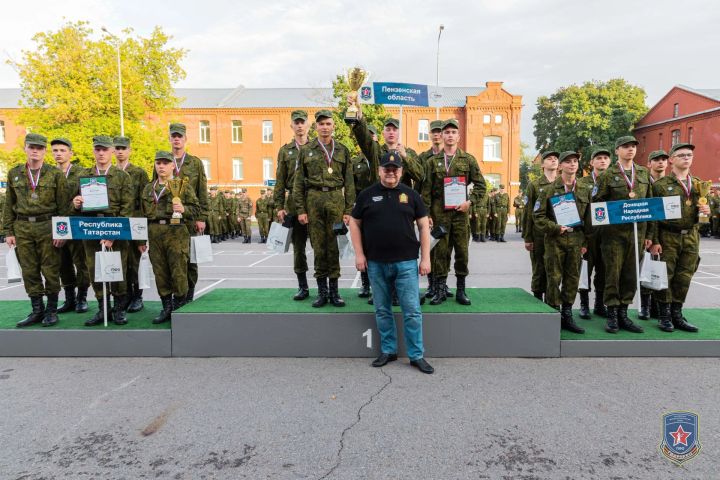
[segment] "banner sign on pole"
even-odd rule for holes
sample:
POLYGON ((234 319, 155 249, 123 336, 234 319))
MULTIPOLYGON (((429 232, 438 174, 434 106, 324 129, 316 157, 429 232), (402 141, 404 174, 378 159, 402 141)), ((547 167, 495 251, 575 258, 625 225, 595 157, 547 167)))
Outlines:
POLYGON ((422 106, 429 106, 428 85, 402 83, 380 82, 374 82, 371 86, 367 84, 361 87, 359 98, 361 103, 372 104, 397 105, 422 106))
POLYGON ((58 240, 148 240, 147 218, 105 217, 87 217, 71 216, 69 217, 52 217, 52 229, 53 239, 58 240))
POLYGON ((681 200, 679 195, 669 197, 658 197, 591 203, 592 226, 655 221, 677 219, 681 218, 681 200))

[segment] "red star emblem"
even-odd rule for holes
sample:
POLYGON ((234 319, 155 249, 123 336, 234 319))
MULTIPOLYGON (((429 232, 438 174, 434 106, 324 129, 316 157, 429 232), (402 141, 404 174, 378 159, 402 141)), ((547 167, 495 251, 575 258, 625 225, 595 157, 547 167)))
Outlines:
POLYGON ((670 433, 674 440, 673 446, 680 444, 687 446, 687 439, 691 434, 691 432, 684 432, 681 424, 676 431, 670 433))

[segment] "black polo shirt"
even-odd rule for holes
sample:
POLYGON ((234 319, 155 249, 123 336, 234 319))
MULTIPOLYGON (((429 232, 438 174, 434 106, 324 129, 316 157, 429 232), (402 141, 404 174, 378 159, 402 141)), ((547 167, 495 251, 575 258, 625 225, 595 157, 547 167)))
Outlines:
POLYGON ((427 216, 428 212, 419 194, 411 188, 401 183, 395 188, 384 187, 380 182, 376 183, 365 189, 358 195, 351 215, 356 219, 361 220, 362 242, 365 255, 368 260, 387 263, 411 260, 418 258, 420 243, 416 236, 414 225, 415 220, 427 216))

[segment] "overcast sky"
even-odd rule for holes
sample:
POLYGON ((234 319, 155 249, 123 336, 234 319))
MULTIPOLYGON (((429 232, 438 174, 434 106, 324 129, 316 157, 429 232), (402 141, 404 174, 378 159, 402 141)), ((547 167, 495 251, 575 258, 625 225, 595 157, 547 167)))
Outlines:
MULTIPOLYGON (((98 33, 102 25, 116 32, 128 27, 145 36, 157 25, 173 36, 172 45, 190 50, 183 65, 188 75, 177 87, 328 87, 334 75, 358 63, 370 71, 374 80, 435 84, 438 25, 445 25, 440 47, 440 84, 448 86, 483 86, 486 81, 502 81, 509 92, 523 96, 522 140, 534 147, 532 114, 537 96, 550 94, 559 87, 592 79, 603 80, 619 76, 646 89, 651 106, 676 83, 698 88, 720 88, 720 4, 715 0, 608 0, 600 2, 571 0, 493 0, 424 2, 404 0, 389 2, 326 0, 310 1, 231 1, 219 0, 159 2, 132 0, 34 0, 31 5, 13 2, 5 6, 0 23, 0 42, 3 58, 20 59, 22 49, 32 49, 34 32, 57 29, 66 20, 88 20, 98 33)), ((3 61, 0 65, 0 87, 19 87, 17 72, 3 61)))

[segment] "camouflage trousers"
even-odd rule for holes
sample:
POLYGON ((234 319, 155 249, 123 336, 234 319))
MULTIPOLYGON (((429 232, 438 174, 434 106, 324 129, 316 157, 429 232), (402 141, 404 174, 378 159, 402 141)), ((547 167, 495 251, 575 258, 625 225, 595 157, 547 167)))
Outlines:
POLYGON ((339 190, 325 192, 316 190, 308 190, 307 197, 308 229, 312 247, 314 252, 314 278, 340 278, 339 252, 336 237, 333 231, 333 225, 342 221, 343 214, 344 198, 343 192, 339 190))
MULTIPOLYGON (((95 282, 95 253, 101 251, 101 247, 100 240, 82 240, 85 252, 87 268, 93 281, 92 286, 96 299, 101 300, 103 295, 103 284, 100 282, 95 282)), ((125 240, 115 240, 112 247, 112 251, 121 252, 121 258, 123 278, 127 280, 127 270, 129 241, 125 240)), ((121 281, 119 282, 111 282, 107 283, 107 291, 113 295, 127 295, 127 281, 121 281)))
POLYGON ((308 271, 308 267, 306 253, 306 248, 308 237, 308 225, 303 225, 299 223, 296 216, 293 217, 293 230, 291 235, 293 250, 293 260, 294 272, 297 274, 305 273, 308 271))
POLYGON ((210 235, 220 235, 223 233, 220 225, 221 217, 219 213, 210 211, 207 224, 210 235))
POLYGON ((691 280, 700 263, 699 250, 699 237, 698 228, 693 228, 688 234, 675 233, 659 228, 659 240, 662 247, 661 260, 667 263, 668 284, 669 288, 658 292, 656 297, 660 302, 667 303, 674 302, 685 303, 691 280))
POLYGON ((51 220, 39 222, 33 222, 17 220, 14 224, 14 230, 16 242, 16 253, 22 272, 22 277, 26 293, 31 297, 40 296, 59 293, 61 285, 60 281, 61 251, 53 246, 51 220))
POLYGON ((524 209, 522 208, 516 208, 515 211, 515 226, 518 227, 522 226, 523 222, 523 217, 524 209))
POLYGON ((256 217, 258 223, 259 235, 262 237, 267 237, 269 229, 269 220, 267 214, 257 214, 256 217))
POLYGON ((596 292, 603 292, 605 285, 605 271, 600 244, 600 236, 598 232, 587 238, 587 252, 585 256, 588 266, 588 285, 590 285, 590 280, 592 277, 592 284, 596 292), (593 278, 593 270, 595 274, 593 278))
MULTIPOLYGON (((189 289, 194 289, 198 279, 198 265, 195 263, 191 263, 188 255, 187 267, 188 285, 189 289)), ((186 224, 187 230, 190 237, 197 236, 198 234, 195 228, 195 222, 191 222, 186 224)))
POLYGON ((138 276, 141 253, 137 247, 143 243, 138 241, 129 241, 126 282, 128 287, 128 291, 130 292, 130 285, 134 286, 138 285, 138 276))
POLYGON ((487 227, 487 209, 478 209, 474 211, 474 215, 471 219, 471 230, 472 234, 477 235, 485 235, 487 227))
POLYGON ((533 233, 534 243, 533 249, 530 253, 531 264, 532 268, 531 289, 532 293, 545 293, 547 290, 547 280, 544 256, 545 255, 544 234, 539 231, 538 229, 534 228, 533 233))
POLYGON ((69 241, 61 248, 61 260, 60 277, 63 288, 89 288, 90 284, 90 276, 87 268, 84 247, 80 241, 69 241))
MULTIPOLYGON (((633 229, 632 224, 620 224, 601 227, 600 234, 601 252, 605 268, 605 278, 604 301, 607 306, 631 305, 637 290, 636 264, 633 229)), ((638 251, 640 255, 640 261, 642 261, 643 243, 646 225, 642 222, 638 227, 638 251)))
POLYGON ((466 276, 470 273, 468 268, 469 254, 468 250, 470 235, 467 212, 452 211, 444 211, 442 203, 433 203, 431 210, 434 226, 443 225, 449 233, 439 241, 434 248, 434 258, 432 263, 431 270, 435 278, 445 278, 449 275, 451 256, 454 251, 454 271, 456 276, 466 276))
POLYGON ((227 233, 238 231, 237 225, 237 221, 232 215, 228 215, 225 219, 225 224, 224 226, 227 233))
POLYGON ((174 295, 180 297, 184 296, 187 292, 189 287, 188 278, 188 269, 190 254, 190 236, 187 229, 182 226, 165 225, 150 223, 148 235, 149 243, 149 257, 152 265, 158 292, 160 296, 174 295))
POLYGON ((504 235, 506 229, 508 218, 508 212, 506 208, 501 208, 496 211, 496 217, 494 217, 493 227, 493 231, 495 235, 504 235))
POLYGON ((544 257, 547 280, 546 303, 556 307, 567 303, 572 304, 576 297, 579 283, 582 257, 581 251, 584 240, 583 232, 575 231, 552 237, 546 236, 544 240, 544 257))

